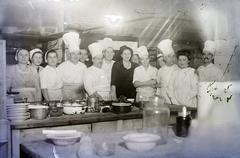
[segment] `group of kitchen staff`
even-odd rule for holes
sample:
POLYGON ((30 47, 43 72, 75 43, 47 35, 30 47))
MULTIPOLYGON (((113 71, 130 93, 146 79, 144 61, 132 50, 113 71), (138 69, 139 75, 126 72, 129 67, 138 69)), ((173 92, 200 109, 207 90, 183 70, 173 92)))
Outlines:
POLYGON ((136 99, 138 101, 146 101, 152 96, 157 95, 163 98, 167 104, 183 105, 191 107, 197 107, 198 87, 198 82, 219 82, 224 81, 223 72, 215 65, 213 63, 214 56, 216 51, 215 42, 209 40, 205 41, 204 45, 203 54, 203 62, 205 63, 196 70, 190 67, 189 64, 191 60, 191 53, 187 50, 181 50, 175 53, 172 45, 172 40, 166 39, 159 42, 158 47, 162 53, 158 55, 158 61, 160 66, 161 66, 159 70, 149 64, 149 57, 147 49, 144 45, 138 48, 136 54, 138 54, 140 60, 141 66, 137 67, 134 72, 133 82, 137 92, 136 99))
POLYGON ((223 78, 223 74, 220 69, 212 63, 214 57, 215 49, 214 41, 206 41, 203 49, 204 57, 203 55, 204 64, 196 70, 189 67, 190 57, 190 53, 186 50, 180 51, 175 54, 172 45, 172 41, 169 39, 163 40, 157 45, 162 54, 158 54, 158 60, 161 67, 158 71, 156 67, 151 66, 147 47, 141 46, 134 50, 126 46, 120 47, 120 55, 123 60, 117 61, 113 61, 114 53, 112 39, 106 38, 93 43, 88 46, 89 51, 92 57, 92 65, 87 67, 88 56, 86 50, 79 50, 81 41, 77 32, 70 32, 63 35, 63 41, 68 49, 67 56, 67 60, 58 65, 58 53, 54 50, 47 51, 43 57, 43 52, 39 49, 34 49, 29 52, 24 49, 17 49, 15 58, 18 63, 8 67, 7 74, 7 85, 9 90, 19 92, 20 97, 27 98, 29 102, 36 101, 41 101, 43 96, 45 100, 49 101, 54 100, 73 100, 82 99, 88 96, 92 96, 97 97, 102 100, 115 100, 121 96, 129 98, 134 98, 138 101, 147 101, 151 96, 158 95, 164 98, 165 102, 171 104, 191 106, 196 107, 197 103, 198 81, 221 81, 223 78), (48 65, 44 68, 39 65, 42 63, 43 58, 48 65))

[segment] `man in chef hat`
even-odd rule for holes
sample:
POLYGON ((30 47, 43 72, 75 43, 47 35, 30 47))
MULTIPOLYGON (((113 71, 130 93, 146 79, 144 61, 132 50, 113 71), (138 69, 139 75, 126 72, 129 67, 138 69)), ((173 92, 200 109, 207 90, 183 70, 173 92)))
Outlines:
POLYGON ((81 41, 77 32, 70 32, 63 35, 63 40, 66 46, 68 47, 69 51, 69 59, 61 64, 57 68, 63 82, 63 99, 66 100, 75 99, 73 100, 81 99, 85 97, 83 82, 83 78, 84 72, 87 68, 84 64, 79 61, 80 57, 80 51, 79 46, 81 41))
POLYGON ((205 41, 203 51, 203 58, 204 64, 197 69, 197 72, 199 76, 199 81, 202 82, 208 82, 217 81, 215 82, 223 81, 223 73, 214 63, 213 65, 214 54, 215 56, 216 47, 215 42, 210 40, 206 40, 208 41, 205 41))
POLYGON ((105 72, 107 76, 109 83, 109 84, 111 83, 111 79, 112 67, 115 61, 114 62, 113 58, 115 54, 113 47, 113 40, 110 38, 105 38, 102 40, 98 42, 103 46, 103 57, 104 55, 103 61, 102 68, 105 72))
POLYGON ((96 42, 91 44, 88 47, 90 52, 92 56, 93 65, 87 69, 84 75, 84 86, 89 96, 92 96, 97 97, 101 100, 110 100, 110 84, 106 75, 103 69, 102 70, 103 54, 104 47, 99 43, 96 42))
POLYGON ((155 67, 151 66, 149 62, 150 62, 149 54, 146 46, 142 46, 137 49, 138 53, 139 51, 140 63, 141 61, 141 66, 137 67, 134 71, 133 79, 133 83, 136 88, 137 93, 136 97, 136 101, 148 101, 150 97, 154 96, 155 94, 155 87, 157 82, 156 77, 157 79, 157 70, 155 67))
POLYGON ((175 71, 179 68, 178 67, 175 63, 175 54, 174 50, 172 46, 172 40, 168 39, 167 39, 160 41, 160 42, 157 47, 159 48, 163 55, 163 61, 165 62, 165 66, 161 67, 158 71, 157 76, 157 92, 156 94, 164 98, 165 102, 165 103, 172 104, 173 96, 174 96, 173 93, 172 86, 170 81, 172 78, 174 71, 175 71))

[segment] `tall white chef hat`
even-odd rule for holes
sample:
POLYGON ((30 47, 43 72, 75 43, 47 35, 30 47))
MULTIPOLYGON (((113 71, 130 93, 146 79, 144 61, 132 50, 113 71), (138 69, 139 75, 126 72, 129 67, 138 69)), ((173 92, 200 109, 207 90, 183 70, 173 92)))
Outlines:
POLYGON ((204 54, 209 53, 213 54, 214 56, 216 48, 215 43, 214 41, 208 40, 206 42, 205 40, 203 51, 204 54))
POLYGON ((99 42, 103 47, 105 49, 110 48, 108 47, 113 48, 113 40, 110 38, 104 38, 104 39, 99 41, 99 42))
POLYGON ((139 57, 142 58, 148 58, 148 56, 149 54, 146 46, 141 46, 135 50, 137 51, 135 52, 138 52, 139 57))
POLYGON ((65 33, 63 36, 63 40, 66 46, 68 47, 70 53, 71 52, 80 51, 80 50, 79 46, 80 48, 81 39, 79 38, 79 34, 76 32, 67 32, 69 33, 65 33))
POLYGON ((36 49, 33 49, 29 52, 30 56, 30 60, 32 60, 32 58, 34 55, 34 54, 39 52, 39 53, 43 54, 42 50, 38 48, 34 48, 36 49))
POLYGON ((102 52, 104 48, 100 43, 96 42, 91 44, 88 46, 90 52, 93 58, 94 57, 98 55, 103 55, 102 52))
POLYGON ((175 54, 174 53, 174 50, 172 46, 172 40, 168 39, 167 39, 160 41, 160 42, 157 47, 161 50, 164 56, 171 55, 175 54))

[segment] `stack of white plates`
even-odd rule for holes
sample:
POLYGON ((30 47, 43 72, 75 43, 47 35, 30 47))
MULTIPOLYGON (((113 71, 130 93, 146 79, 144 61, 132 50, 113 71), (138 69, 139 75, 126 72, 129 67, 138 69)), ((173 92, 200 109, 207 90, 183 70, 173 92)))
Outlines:
POLYGON ((29 103, 20 103, 16 104, 8 104, 7 107, 7 115, 9 120, 14 121, 23 121, 30 118, 30 113, 28 111, 28 107, 29 103))

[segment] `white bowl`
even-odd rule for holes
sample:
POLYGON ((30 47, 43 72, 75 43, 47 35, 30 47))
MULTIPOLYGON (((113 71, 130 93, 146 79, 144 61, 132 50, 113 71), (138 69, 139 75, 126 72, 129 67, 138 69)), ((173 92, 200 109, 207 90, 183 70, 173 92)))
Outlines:
POLYGON ((86 107, 82 106, 64 106, 63 108, 63 112, 66 114, 78 114, 85 113, 86 109, 86 107))
POLYGON ((153 149, 157 144, 161 137, 157 135, 148 133, 131 133, 133 134, 128 134, 122 137, 128 149, 133 151, 142 152, 149 151, 153 149))
POLYGON ((52 142, 56 145, 64 146, 69 145, 75 144, 76 142, 80 140, 83 135, 83 133, 81 132, 77 132, 75 133, 71 133, 67 134, 69 133, 59 134, 50 134, 46 135, 47 138, 51 140, 52 140, 52 142))

